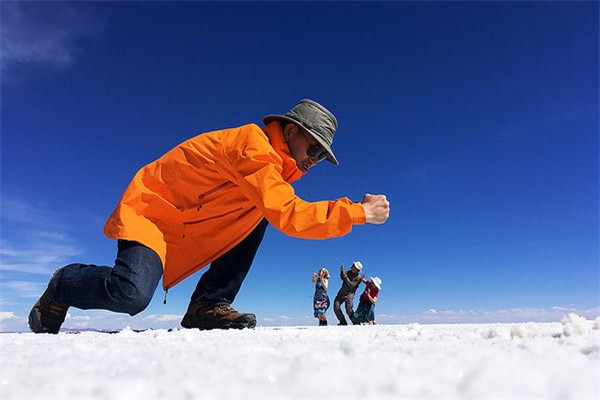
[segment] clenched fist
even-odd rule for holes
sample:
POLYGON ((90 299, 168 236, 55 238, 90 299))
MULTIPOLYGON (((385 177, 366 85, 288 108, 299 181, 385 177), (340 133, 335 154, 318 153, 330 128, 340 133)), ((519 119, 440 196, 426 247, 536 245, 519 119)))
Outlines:
POLYGON ((387 200, 385 195, 377 195, 365 194, 362 203, 365 212, 366 218, 366 223, 378 224, 382 224, 388 219, 390 210, 390 206, 387 200))

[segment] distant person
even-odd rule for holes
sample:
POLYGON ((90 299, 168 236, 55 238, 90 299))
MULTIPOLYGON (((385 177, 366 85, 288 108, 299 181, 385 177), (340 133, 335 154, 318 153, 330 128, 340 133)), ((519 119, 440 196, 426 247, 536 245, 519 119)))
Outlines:
POLYGON ((305 98, 285 115, 272 114, 264 117, 264 129, 255 124, 204 133, 185 141, 137 172, 105 226, 104 232, 109 238, 119 239, 117 255, 114 267, 74 264, 58 269, 51 278, 48 287, 29 314, 29 328, 36 333, 58 333, 70 306, 82 309, 102 309, 135 315, 143 311, 148 305, 162 276, 165 295, 167 290, 206 265, 212 264, 199 280, 181 324, 184 328, 219 329, 256 327, 255 314, 237 312, 231 306, 249 270, 268 224, 272 224, 287 235, 308 239, 323 239, 347 235, 355 225, 367 223, 383 224, 389 216, 389 203, 384 195, 365 195, 361 203, 355 203, 346 198, 313 202, 304 201, 296 195, 291 183, 299 179, 321 160, 339 164, 331 148, 338 124, 334 115, 323 106, 305 98))
POLYGON ((326 316, 326 312, 330 305, 330 300, 327 293, 329 275, 329 271, 325 268, 321 268, 318 272, 314 272, 312 278, 312 282, 315 283, 315 292, 313 301, 314 315, 319 321, 319 326, 324 326, 328 325, 326 316))
POLYGON ((360 261, 354 261, 351 268, 348 272, 344 272, 344 264, 342 263, 340 267, 340 277, 342 281, 342 286, 338 292, 334 300, 334 312, 339 321, 338 325, 347 325, 347 322, 341 308, 341 304, 344 304, 346 312, 350 320, 352 320, 353 310, 353 303, 355 292, 359 285, 364 280, 365 275, 359 275, 359 274, 363 267, 360 261))
POLYGON ((352 318, 352 322, 355 324, 375 324, 375 304, 377 301, 379 292, 381 289, 382 280, 378 277, 371 277, 369 281, 366 281, 366 287, 360 298, 359 305, 352 318))

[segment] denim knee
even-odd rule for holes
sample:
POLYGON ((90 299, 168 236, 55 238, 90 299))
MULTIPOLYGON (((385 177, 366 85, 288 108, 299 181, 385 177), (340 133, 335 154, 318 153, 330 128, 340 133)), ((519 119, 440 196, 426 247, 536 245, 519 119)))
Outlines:
POLYGON ((141 290, 131 282, 120 280, 119 285, 120 289, 118 299, 119 312, 123 312, 133 316, 139 314, 147 308, 153 297, 153 292, 149 292, 141 290))
POLYGON ((152 296, 139 296, 137 297, 129 297, 122 303, 124 309, 123 311, 132 316, 134 316, 140 313, 146 309, 150 303, 152 296))

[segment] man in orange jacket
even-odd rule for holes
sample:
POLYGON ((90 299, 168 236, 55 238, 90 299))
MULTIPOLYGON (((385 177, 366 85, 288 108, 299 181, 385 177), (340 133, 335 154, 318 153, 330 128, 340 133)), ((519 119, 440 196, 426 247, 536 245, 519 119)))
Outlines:
POLYGON ((315 164, 324 159, 339 165, 331 147, 338 125, 335 116, 319 103, 305 98, 285 115, 274 114, 264 117, 265 128, 250 124, 235 128, 204 133, 186 141, 137 172, 106 224, 104 231, 107 236, 118 240, 118 253, 113 268, 82 264, 72 264, 59 269, 53 275, 46 290, 30 312, 29 327, 35 333, 58 333, 70 305, 82 309, 103 309, 136 315, 147 307, 162 276, 165 291, 209 263, 209 268, 200 279, 181 324, 185 328, 213 329, 252 328, 257 324, 255 314, 237 312, 231 306, 246 276, 269 223, 288 235, 302 238, 319 239, 342 236, 350 232, 353 225, 368 223, 381 224, 389 217, 389 203, 384 195, 365 195, 361 203, 354 203, 346 198, 331 201, 307 202, 296 196, 291 183, 303 176, 315 164))

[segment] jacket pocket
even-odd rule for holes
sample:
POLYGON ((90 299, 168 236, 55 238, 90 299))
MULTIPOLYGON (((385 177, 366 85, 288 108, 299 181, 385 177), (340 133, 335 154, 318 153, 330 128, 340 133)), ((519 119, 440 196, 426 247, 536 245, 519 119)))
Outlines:
POLYGON ((180 209, 181 213, 181 218, 184 224, 198 222, 207 218, 201 218, 201 216, 208 213, 213 215, 215 214, 208 211, 207 213, 207 208, 214 209, 214 204, 218 197, 219 196, 210 196, 213 194, 225 188, 233 185, 231 181, 226 181, 196 196, 196 203, 184 209, 180 209))
POLYGON ((225 217, 230 214, 236 213, 237 212, 243 209, 243 207, 239 206, 237 208, 218 213, 213 214, 205 216, 205 217, 192 220, 188 221, 184 221, 184 226, 187 226, 186 227, 202 223, 203 222, 209 221, 225 217))
POLYGON ((233 185, 233 182, 229 181, 226 181, 198 195, 198 202, 201 207, 204 203, 205 203, 210 200, 209 197, 212 194, 220 190, 233 185))

